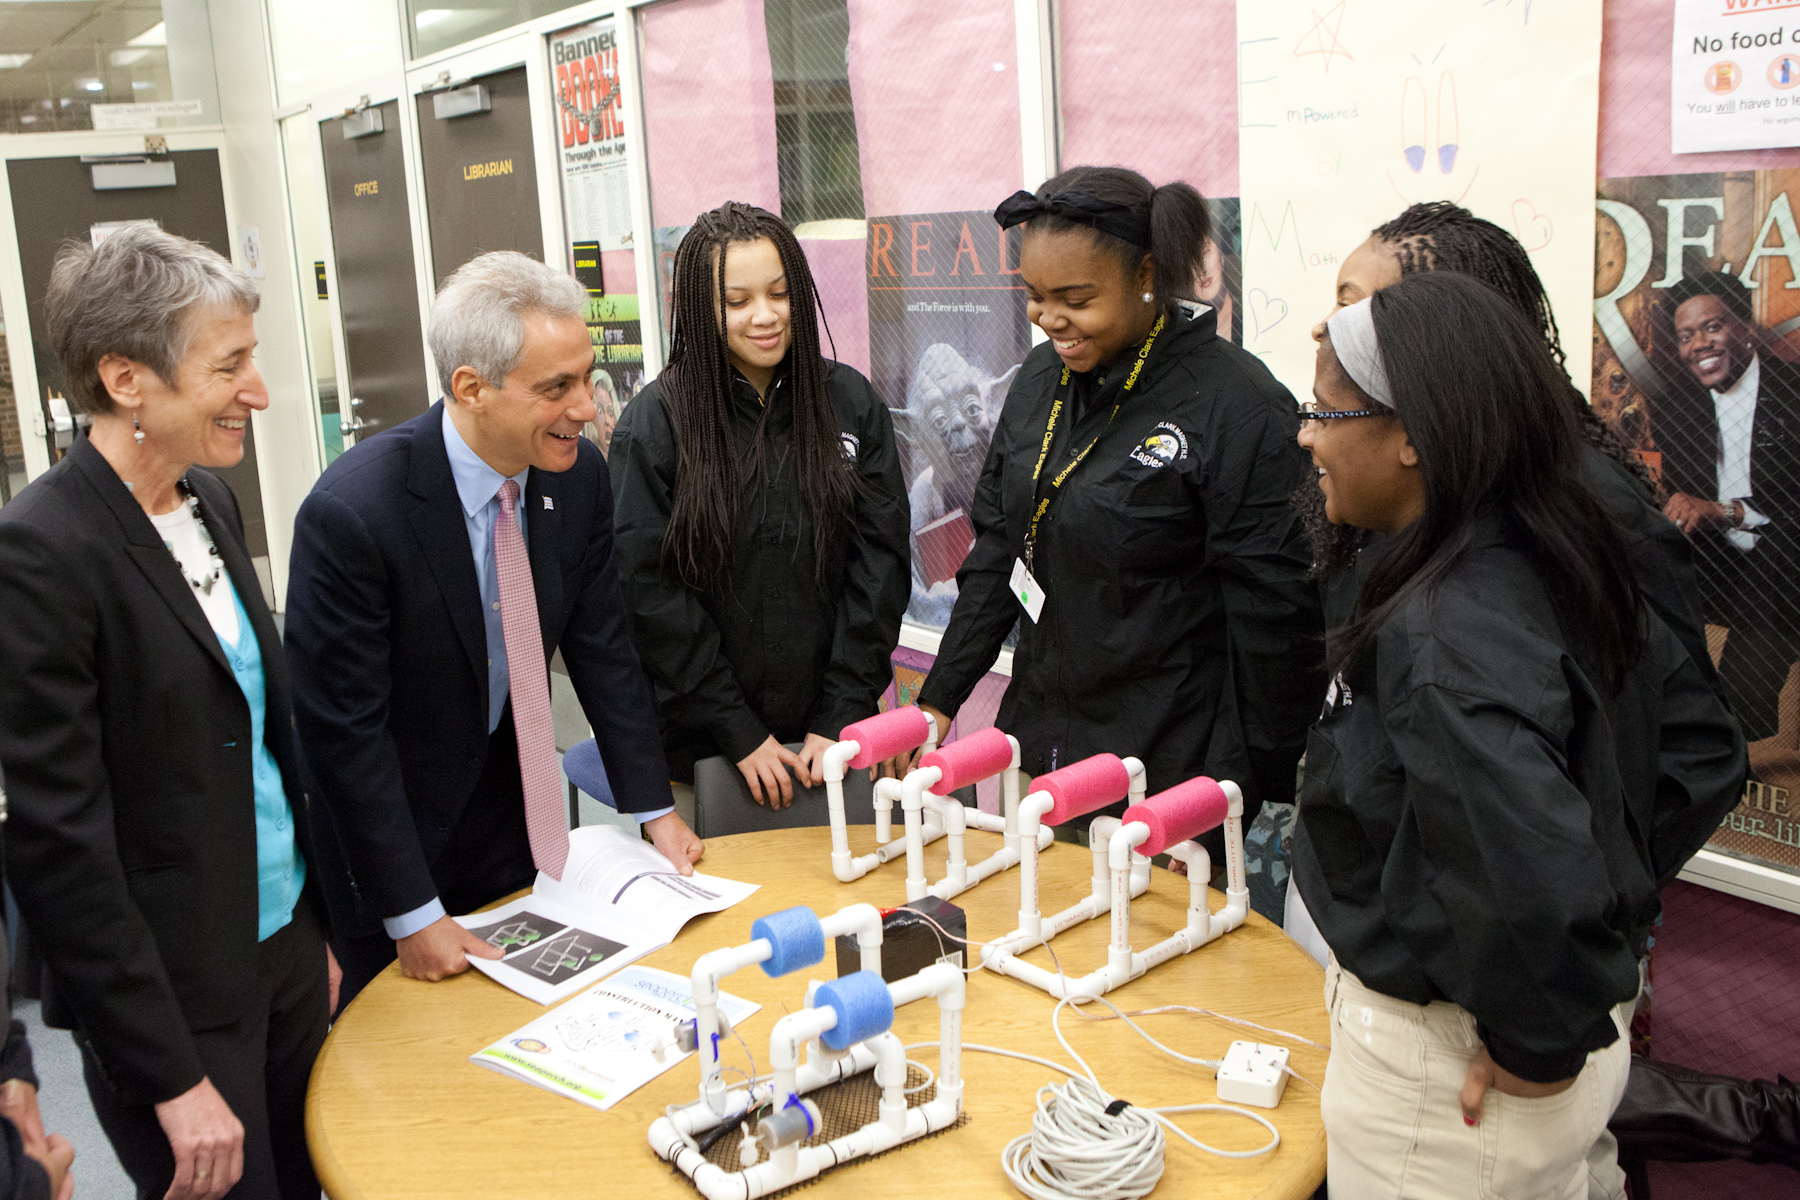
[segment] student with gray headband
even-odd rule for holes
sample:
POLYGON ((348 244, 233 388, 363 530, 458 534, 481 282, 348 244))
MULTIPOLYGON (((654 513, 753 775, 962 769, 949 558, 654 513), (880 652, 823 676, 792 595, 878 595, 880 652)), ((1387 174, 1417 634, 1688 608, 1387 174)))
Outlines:
POLYGON ((1325 711, 1311 733, 1294 843, 1294 879, 1331 953, 1325 987, 1334 1029, 1322 1103, 1333 1195, 1435 1197, 1624 1195, 1608 1124, 1627 1082, 1627 1024, 1638 993, 1638 959, 1656 912, 1656 891, 1698 849, 1741 790, 1746 749, 1735 724, 1671 630, 1642 604, 1622 534, 1581 480, 1579 435, 1562 375, 1529 322, 1490 287, 1447 271, 1409 277, 1333 314, 1319 347, 1314 396, 1299 441, 1312 455, 1331 521, 1383 533, 1388 543, 1362 586, 1357 618, 1333 643, 1325 711))

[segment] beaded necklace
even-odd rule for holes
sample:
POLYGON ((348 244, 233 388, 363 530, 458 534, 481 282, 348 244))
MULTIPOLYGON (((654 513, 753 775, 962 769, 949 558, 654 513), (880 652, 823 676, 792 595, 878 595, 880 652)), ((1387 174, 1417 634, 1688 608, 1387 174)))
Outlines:
POLYGON ((183 576, 197 592, 208 597, 221 577, 222 561, 211 533, 201 516, 198 497, 184 476, 177 484, 207 545, 211 569, 209 574, 203 571, 198 579, 189 575, 187 566, 181 560, 172 542, 165 539, 164 544, 174 558, 183 576))

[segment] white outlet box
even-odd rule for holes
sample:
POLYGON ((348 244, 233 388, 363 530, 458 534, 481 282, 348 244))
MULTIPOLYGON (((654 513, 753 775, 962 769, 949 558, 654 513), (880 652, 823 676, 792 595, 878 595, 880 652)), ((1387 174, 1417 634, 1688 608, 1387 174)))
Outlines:
POLYGON ((1217 1073, 1217 1096, 1221 1102, 1242 1104, 1272 1109, 1278 1106, 1288 1078, 1286 1069, 1290 1055, 1288 1048, 1239 1040, 1232 1042, 1217 1073))

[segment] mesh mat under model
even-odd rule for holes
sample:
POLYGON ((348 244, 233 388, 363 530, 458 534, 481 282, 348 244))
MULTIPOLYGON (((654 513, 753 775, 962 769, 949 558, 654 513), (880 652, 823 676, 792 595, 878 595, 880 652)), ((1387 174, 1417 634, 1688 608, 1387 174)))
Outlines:
MULTIPOLYGON (((810 1146, 840 1138, 879 1118, 880 1087, 875 1083, 872 1071, 867 1071, 809 1093, 805 1096, 818 1105, 822 1118, 821 1131, 801 1144, 810 1146)), ((707 1161, 734 1173, 742 1168, 738 1156, 742 1135, 735 1125, 706 1152, 707 1161)), ((906 1097, 909 1108, 921 1106, 935 1097, 936 1087, 934 1083, 906 1097)), ((830 1174, 836 1166, 823 1170, 818 1176, 768 1195, 772 1197, 787 1196, 830 1174)), ((908 1063, 905 1088, 917 1088, 928 1077, 919 1067, 908 1063)), ((865 1162, 908 1149, 922 1138, 895 1147, 880 1154, 852 1159, 846 1165, 865 1162)), ((952 1125, 924 1136, 928 1138, 969 1123, 969 1115, 964 1110, 952 1125)), ((676 1169, 675 1174, 691 1185, 692 1180, 676 1169)))

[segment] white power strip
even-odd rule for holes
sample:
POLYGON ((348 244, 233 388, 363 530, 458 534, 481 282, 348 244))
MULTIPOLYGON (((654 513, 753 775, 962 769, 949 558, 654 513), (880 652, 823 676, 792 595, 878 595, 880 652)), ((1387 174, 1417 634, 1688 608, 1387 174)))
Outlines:
POLYGON ((1239 1040, 1232 1042, 1217 1072, 1217 1096, 1221 1102, 1243 1104, 1272 1109, 1277 1107, 1283 1094, 1288 1075, 1287 1068, 1290 1052, 1284 1047, 1239 1040))

